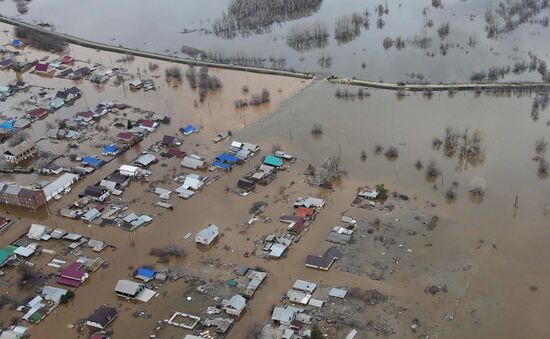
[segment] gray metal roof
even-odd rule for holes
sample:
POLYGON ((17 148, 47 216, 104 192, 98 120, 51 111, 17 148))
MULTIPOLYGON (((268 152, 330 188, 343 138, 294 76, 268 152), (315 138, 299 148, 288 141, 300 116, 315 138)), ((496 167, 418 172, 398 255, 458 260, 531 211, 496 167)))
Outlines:
POLYGON ((142 287, 142 284, 133 281, 127 280, 119 280, 116 285, 115 290, 117 292, 126 294, 130 295, 134 295, 139 292, 139 291, 142 287))

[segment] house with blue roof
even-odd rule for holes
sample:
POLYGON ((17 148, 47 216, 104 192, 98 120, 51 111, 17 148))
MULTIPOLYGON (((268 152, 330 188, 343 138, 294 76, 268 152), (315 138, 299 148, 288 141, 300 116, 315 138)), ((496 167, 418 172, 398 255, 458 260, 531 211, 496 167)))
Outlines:
POLYGON ((149 282, 151 280, 156 276, 157 272, 148 268, 145 267, 141 267, 136 270, 134 277, 137 279, 139 279, 145 282, 149 282))
POLYGON ((264 164, 271 166, 278 167, 279 167, 283 165, 283 161, 281 158, 271 155, 267 155, 264 160, 264 164))
POLYGON ((84 165, 88 165, 94 167, 94 168, 98 168, 102 166, 103 165, 103 161, 100 159, 90 156, 86 156, 82 158, 82 162, 84 165))
POLYGON ((0 133, 2 133, 7 134, 16 132, 17 128, 14 127, 14 120, 8 120, 1 123, 0 124, 0 133))
POLYGON ((231 154, 226 153, 222 153, 216 157, 216 160, 227 163, 232 164, 232 165, 238 163, 241 159, 231 154))
POLYGON ((182 133, 186 136, 191 134, 194 133, 198 133, 199 131, 199 129, 190 124, 189 124, 181 129, 182 133))
POLYGON ((106 156, 111 155, 116 155, 118 152, 119 151, 117 146, 114 144, 109 144, 111 145, 107 145, 102 148, 102 154, 106 156))
POLYGON ((24 45, 23 41, 17 38, 14 38, 11 42, 10 44, 14 47, 22 47, 24 45))
POLYGON ((50 106, 54 109, 58 109, 62 107, 65 103, 64 99, 56 97, 51 101, 50 106))
POLYGON ((231 164, 225 163, 217 160, 212 163, 212 166, 218 168, 222 170, 227 171, 231 170, 231 164))

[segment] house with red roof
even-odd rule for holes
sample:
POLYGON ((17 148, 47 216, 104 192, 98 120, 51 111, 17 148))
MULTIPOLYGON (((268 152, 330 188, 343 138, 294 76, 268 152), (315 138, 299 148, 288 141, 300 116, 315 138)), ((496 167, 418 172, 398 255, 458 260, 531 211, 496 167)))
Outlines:
POLYGON ((150 132, 154 131, 154 130, 158 125, 158 123, 150 119, 145 119, 140 125, 140 127, 150 132))
POLYGON ((132 145, 140 141, 140 138, 136 135, 132 133, 128 132, 121 132, 117 135, 117 139, 121 142, 126 144, 127 145, 132 145))
POLYGON ((73 263, 64 268, 60 273, 60 275, 56 282, 59 284, 74 287, 79 287, 89 276, 83 267, 83 264, 78 262, 73 262, 73 263))
POLYGON ((92 121, 95 115, 93 112, 89 111, 84 111, 76 114, 76 115, 78 119, 83 121, 88 122, 92 121))
POLYGON ((301 207, 296 208, 295 211, 294 215, 301 218, 308 219, 309 219, 315 216, 316 212, 317 211, 313 208, 309 208, 301 206, 301 207))
POLYGON ((73 61, 75 61, 73 57, 68 55, 65 55, 62 59, 62 61, 61 59, 62 64, 71 64, 75 62, 73 61))
POLYGON ((35 120, 42 119, 47 116, 48 112, 48 110, 44 108, 37 108, 27 112, 27 116, 28 114, 32 120, 35 120))
POLYGON ((49 74, 55 72, 55 70, 49 70, 49 63, 37 63, 35 66, 34 71, 35 73, 45 75, 45 74, 49 74))

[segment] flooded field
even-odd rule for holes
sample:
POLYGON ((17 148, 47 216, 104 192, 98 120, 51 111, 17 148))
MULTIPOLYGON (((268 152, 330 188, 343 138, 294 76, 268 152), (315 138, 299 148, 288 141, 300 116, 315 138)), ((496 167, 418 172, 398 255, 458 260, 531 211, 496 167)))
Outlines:
MULTIPOLYGON (((343 277, 339 268, 367 276, 371 262, 390 262, 390 268, 380 283, 361 277, 365 285, 400 295, 402 304, 409 309, 401 315, 399 337, 407 337, 411 317, 419 317, 430 329, 430 336, 438 334, 450 337, 512 337, 526 335, 536 337, 548 336, 549 329, 538 322, 544 311, 538 295, 544 293, 548 272, 538 264, 546 254, 549 191, 547 179, 540 179, 534 162, 536 139, 547 133, 547 125, 530 120, 530 97, 476 97, 472 93, 459 94, 452 98, 443 93, 428 100, 419 94, 397 100, 394 92, 374 91, 365 100, 343 101, 330 97, 340 87, 322 83, 307 90, 292 101, 292 110, 283 110, 242 132, 242 138, 262 137, 265 143, 280 143, 304 162, 318 166, 329 156, 340 154, 346 174, 329 199, 330 209, 360 217, 359 212, 349 208, 358 187, 383 183, 389 190, 405 194, 411 199, 407 202, 397 202, 395 210, 389 213, 366 212, 366 221, 372 225, 377 217, 383 226, 373 227, 384 231, 391 224, 389 233, 376 231, 358 244, 357 254, 336 264, 336 270, 318 277, 324 282, 339 281, 343 277), (481 131, 485 150, 484 162, 477 166, 465 169, 457 167, 457 160, 443 155, 432 147, 432 137, 441 136, 447 125, 457 125, 481 131), (427 180, 424 169, 414 168, 418 158, 425 164, 434 159, 442 174, 436 181, 427 180), (481 202, 471 196, 472 181, 476 176, 486 180, 486 192, 481 202), (397 146, 400 156, 391 162, 383 154, 375 155, 376 144, 397 146), (424 291, 424 285, 446 284, 449 291, 433 300, 424 291), (438 215, 437 227, 430 230, 412 217, 438 215), (383 235, 398 242, 389 249, 373 244, 373 235, 383 235), (314 124, 321 124, 323 136, 315 138, 310 132, 314 124), (451 203, 446 197, 447 189, 456 184, 456 197, 451 203), (454 320, 441 320, 449 309, 455 309, 454 320), (515 197, 519 196, 519 208, 514 212, 515 197), (416 235, 408 236, 403 233, 412 229, 416 235), (366 160, 362 160, 361 151, 366 151, 366 160), (289 134, 289 125, 292 131, 292 140, 289 134)), ((315 230, 315 243, 326 234, 319 225, 315 230)))
POLYGON ((545 60, 549 52, 547 45, 549 8, 544 0, 493 2, 495 1, 429 0, 409 2, 395 0, 387 1, 338 0, 304 1, 292 13, 278 12, 275 3, 267 10, 270 14, 259 19, 247 16, 245 9, 238 15, 231 12, 231 7, 244 8, 257 2, 240 0, 166 1, 160 6, 147 1, 62 1, 34 0, 23 6, 17 6, 15 1, 0 2, 0 14, 33 23, 53 25, 57 31, 101 42, 144 50, 231 63, 336 75, 376 81, 442 82, 467 81, 477 73, 477 80, 541 80, 545 73, 529 66, 535 57, 545 60), (232 21, 236 15, 242 23, 240 27, 232 21), (258 49, 260 45, 270 46, 263 51, 258 49), (485 78, 479 78, 480 72, 485 72, 485 78), (81 19, 74 21, 75 15, 81 19))

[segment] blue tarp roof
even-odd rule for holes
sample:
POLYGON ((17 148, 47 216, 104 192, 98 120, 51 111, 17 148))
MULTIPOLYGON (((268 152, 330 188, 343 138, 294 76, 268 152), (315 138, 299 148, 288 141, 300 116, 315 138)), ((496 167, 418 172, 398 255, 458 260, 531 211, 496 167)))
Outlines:
POLYGON ((10 130, 11 131, 15 131, 16 129, 13 125, 13 121, 5 121, 1 123, 0 124, 0 129, 10 130))
POLYGON ((215 161, 211 164, 215 167, 217 167, 219 168, 227 171, 231 169, 231 165, 220 161, 215 161))
POLYGON ((223 153, 219 155, 218 155, 216 159, 223 162, 227 162, 232 164, 237 163, 240 159, 237 157, 233 155, 227 153, 223 153))
POLYGON ((156 274, 156 272, 147 268, 141 267, 136 272, 136 276, 141 276, 147 278, 153 278, 156 274))
POLYGON ((103 147, 103 153, 116 153, 118 149, 117 148, 115 145, 107 145, 103 147))
POLYGON ((87 164, 94 166, 96 166, 100 165, 101 161, 101 160, 91 156, 86 156, 82 158, 82 163, 87 164))
POLYGON ((16 38, 12 40, 11 44, 14 46, 20 46, 22 43, 23 42, 19 39, 16 38))
POLYGON ((181 129, 181 130, 184 134, 185 135, 193 133, 198 131, 199 130, 190 124, 181 129))

